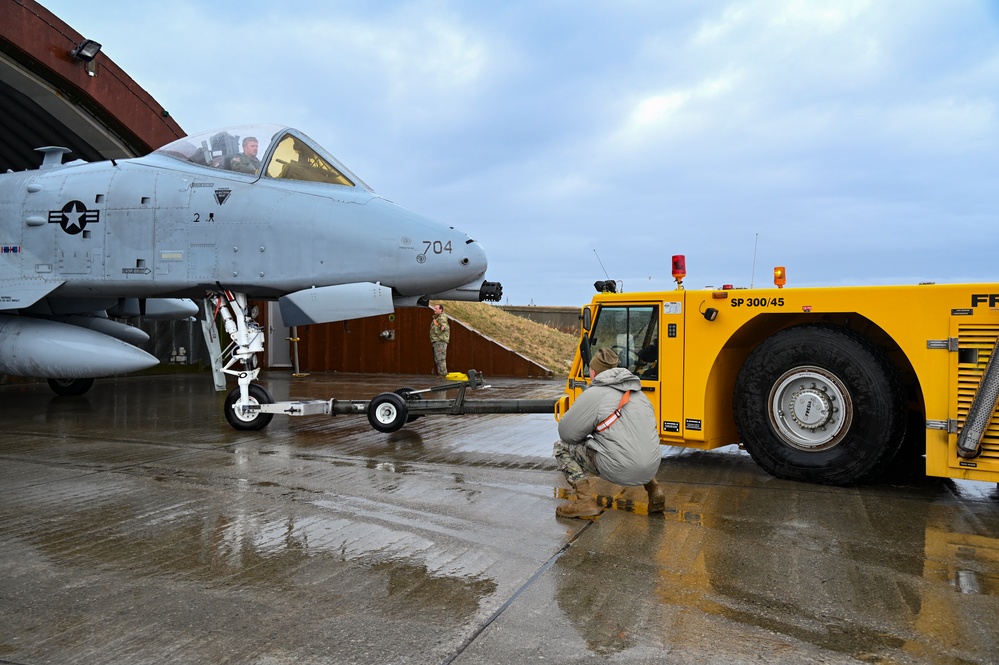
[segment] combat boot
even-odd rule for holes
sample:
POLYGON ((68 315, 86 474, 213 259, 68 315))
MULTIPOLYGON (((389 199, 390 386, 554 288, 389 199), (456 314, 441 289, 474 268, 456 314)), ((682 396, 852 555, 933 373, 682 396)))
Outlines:
POLYGON ((567 518, 594 519, 604 511, 597 503, 592 493, 592 483, 589 478, 573 483, 577 495, 577 499, 569 503, 558 506, 556 512, 557 516, 567 518))
POLYGON ((654 478, 644 485, 644 489, 648 492, 648 514, 665 512, 665 496, 663 491, 657 482, 654 478))

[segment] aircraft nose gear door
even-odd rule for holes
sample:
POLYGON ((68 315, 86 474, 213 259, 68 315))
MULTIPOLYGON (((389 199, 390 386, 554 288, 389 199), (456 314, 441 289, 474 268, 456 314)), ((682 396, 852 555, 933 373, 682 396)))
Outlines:
POLYGON ((209 293, 206 299, 205 313, 212 307, 214 314, 205 327, 206 341, 212 356, 213 370, 236 377, 238 384, 228 395, 225 401, 225 416, 230 425, 237 430, 261 430, 272 420, 273 414, 260 413, 259 404, 270 404, 274 401, 268 391, 258 384, 252 383, 260 373, 255 354, 263 352, 265 335, 261 326, 255 321, 248 308, 246 294, 225 291, 221 293, 209 293), (219 343, 210 339, 215 322, 220 315, 222 319, 225 331, 230 337, 231 341, 224 351, 219 352, 219 343), (227 353, 232 355, 223 367, 222 362, 227 353), (238 364, 242 367, 234 368, 238 364))

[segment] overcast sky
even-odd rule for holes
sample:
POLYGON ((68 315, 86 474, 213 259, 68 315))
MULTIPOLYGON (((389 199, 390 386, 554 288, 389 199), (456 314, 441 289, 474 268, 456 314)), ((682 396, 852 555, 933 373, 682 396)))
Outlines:
POLYGON ((689 288, 726 284, 772 286, 772 266, 786 265, 789 286, 999 281, 999 7, 985 0, 783 0, 447 1, 241 1, 40 0, 73 28, 104 45, 103 51, 155 97, 188 133, 255 121, 293 125, 318 141, 380 194, 412 210, 460 228, 483 244, 490 259, 489 279, 502 282, 508 304, 579 305, 590 300, 595 279, 620 279, 626 292, 672 288, 670 256, 686 254, 689 288))

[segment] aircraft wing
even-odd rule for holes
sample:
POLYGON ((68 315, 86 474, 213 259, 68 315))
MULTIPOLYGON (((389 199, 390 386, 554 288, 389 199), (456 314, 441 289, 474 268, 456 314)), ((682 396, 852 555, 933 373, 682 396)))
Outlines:
POLYGON ((26 308, 36 303, 65 282, 61 280, 52 281, 38 280, 14 279, 0 279, 0 310, 14 310, 26 308))

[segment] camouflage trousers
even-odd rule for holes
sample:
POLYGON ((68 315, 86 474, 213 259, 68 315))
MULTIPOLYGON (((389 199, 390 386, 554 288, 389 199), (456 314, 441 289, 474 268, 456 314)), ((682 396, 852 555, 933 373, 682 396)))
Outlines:
POLYGON ((554 444, 553 455, 559 469, 565 476, 568 482, 573 485, 577 482, 585 479, 589 476, 598 476, 599 474, 595 464, 587 452, 586 441, 576 444, 572 444, 559 440, 554 444))
POLYGON ((446 363, 447 342, 433 342, 434 359, 436 367, 436 372, 439 376, 444 377, 448 374, 446 363))

